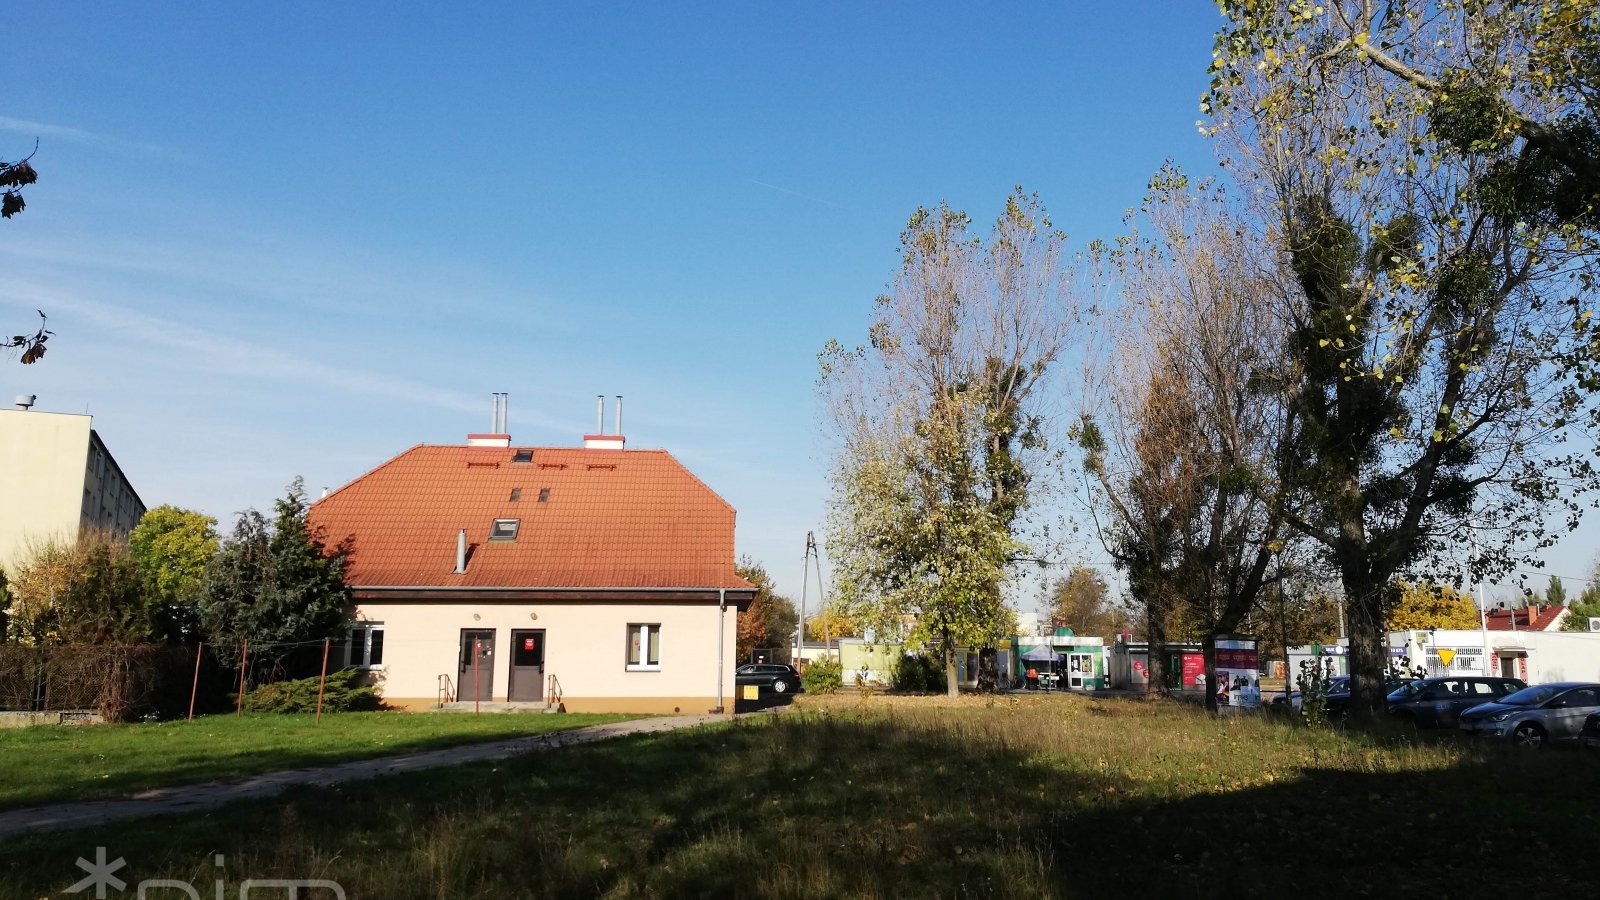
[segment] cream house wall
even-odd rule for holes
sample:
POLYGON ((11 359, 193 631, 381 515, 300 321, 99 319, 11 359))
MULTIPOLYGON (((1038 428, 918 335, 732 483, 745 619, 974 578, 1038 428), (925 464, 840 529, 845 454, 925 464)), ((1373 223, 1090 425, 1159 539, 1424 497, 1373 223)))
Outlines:
MULTIPOLYGON (((387 703, 419 710, 437 704, 441 674, 458 681, 458 657, 462 629, 493 629, 496 636, 492 678, 494 701, 507 701, 512 653, 511 630, 543 629, 545 644, 544 673, 558 678, 568 710, 700 714, 717 706, 717 685, 721 683, 725 710, 734 708, 736 611, 732 603, 721 613, 722 667, 718 670, 719 607, 717 603, 584 601, 561 603, 500 603, 471 601, 436 603, 371 601, 358 605, 354 620, 384 624, 384 660, 380 674, 381 691, 387 703), (628 625, 641 623, 661 626, 660 665, 659 671, 629 671, 626 664, 628 625)), ((462 698, 471 697, 471 685, 454 685, 462 698)))
POLYGON ((86 416, 6 409, 0 411, 0 565, 12 566, 27 554, 31 546, 48 540, 75 540, 83 515, 85 480, 91 441, 91 418, 86 416))

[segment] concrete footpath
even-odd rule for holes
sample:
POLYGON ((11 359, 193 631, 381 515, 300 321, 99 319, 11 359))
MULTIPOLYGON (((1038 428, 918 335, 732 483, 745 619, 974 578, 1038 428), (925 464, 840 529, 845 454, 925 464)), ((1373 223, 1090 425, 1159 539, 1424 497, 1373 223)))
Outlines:
POLYGON ((99 800, 41 805, 0 811, 0 838, 27 833, 73 829, 97 826, 141 817, 178 814, 208 810, 237 801, 270 797, 298 785, 325 786, 478 761, 503 759, 527 753, 601 741, 633 734, 671 731, 728 719, 720 714, 647 718, 489 742, 464 744, 446 748, 358 760, 326 766, 275 771, 229 781, 169 786, 148 790, 125 799, 99 800))

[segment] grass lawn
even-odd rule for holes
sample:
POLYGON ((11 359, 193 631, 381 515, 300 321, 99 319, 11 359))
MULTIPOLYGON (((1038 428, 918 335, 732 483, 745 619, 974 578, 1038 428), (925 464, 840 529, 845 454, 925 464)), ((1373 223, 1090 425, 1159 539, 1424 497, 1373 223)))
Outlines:
POLYGON ((325 713, 319 726, 312 715, 205 716, 194 721, 88 726, 47 726, 0 731, 0 808, 60 801, 124 796, 153 787, 224 779, 274 770, 324 764, 572 728, 630 718, 616 715, 459 714, 325 713))
POLYGON ((1514 886, 1519 896, 1593 896, 1595 839, 1600 830, 1600 760, 1573 752, 1514 753, 1466 747, 1457 742, 1316 732, 1254 717, 1213 720, 1185 705, 1054 697, 970 701, 802 698, 796 712, 320 790, 310 789, 187 818, 17 839, 0 848, 0 896, 35 897, 63 889, 80 875, 72 861, 102 845, 129 864, 117 874, 131 884, 153 876, 191 881, 208 897, 218 876, 235 890, 245 878, 325 878, 340 881, 352 898, 644 897, 888 897, 1353 896, 1481 896, 1514 886))

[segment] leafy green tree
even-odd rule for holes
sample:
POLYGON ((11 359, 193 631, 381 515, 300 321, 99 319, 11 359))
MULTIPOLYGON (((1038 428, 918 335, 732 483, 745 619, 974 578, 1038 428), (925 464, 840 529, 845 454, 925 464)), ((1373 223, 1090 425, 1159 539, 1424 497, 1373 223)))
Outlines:
POLYGON ((1551 576, 1545 599, 1547 603, 1553 606, 1565 606, 1567 602, 1567 596, 1561 579, 1557 576, 1551 576))
POLYGON ((236 660, 245 639, 251 642, 250 658, 272 664, 280 663, 294 650, 292 645, 336 636, 344 623, 351 600, 344 576, 348 547, 326 547, 320 534, 310 531, 306 521, 307 502, 302 479, 295 478, 285 497, 274 503, 274 518, 269 522, 259 511, 245 510, 207 570, 200 597, 200 622, 224 659, 236 660))
POLYGON ((1600 617, 1600 563, 1597 563, 1593 568, 1583 590, 1573 601, 1569 607, 1569 613, 1563 621, 1561 631, 1587 632, 1589 617, 1600 617))
POLYGON ((51 541, 35 548, 13 568, 8 589, 15 602, 9 617, 14 638, 37 645, 104 643, 126 644, 147 642, 151 638, 152 618, 139 570, 123 542, 106 531, 86 528, 72 545, 51 541))
POLYGON ((735 570, 738 575, 756 586, 757 591, 746 612, 740 615, 736 631, 736 657, 741 660, 748 660, 751 650, 773 647, 787 647, 793 639, 798 623, 798 613, 792 601, 774 591, 774 584, 764 566, 747 557, 740 560, 735 570))
POLYGON ((1597 485, 1591 452, 1569 445, 1570 426, 1591 424, 1600 347, 1591 303, 1600 257, 1596 217, 1595 4, 1446 1, 1425 7, 1343 0, 1222 0, 1226 23, 1217 37, 1208 129, 1223 139, 1229 167, 1261 201, 1258 238, 1281 253, 1285 318, 1294 329, 1281 388, 1298 426, 1284 443, 1293 461, 1276 492, 1294 529, 1316 543, 1340 576, 1351 643, 1353 712, 1369 719, 1381 713, 1386 610, 1406 572, 1457 566, 1462 535, 1482 520, 1497 525, 1468 563, 1479 579, 1528 563, 1581 515, 1580 496, 1597 485))
POLYGON ((199 617, 198 607, 206 571, 219 547, 215 518, 169 505, 163 505, 147 511, 128 537, 128 548, 144 577, 157 612, 157 629, 166 640, 188 642, 198 639, 199 617))
POLYGON ((888 294, 877 299, 867 346, 849 349, 831 340, 821 356, 821 390, 840 441, 834 463, 828 546, 835 564, 836 604, 883 635, 900 634, 914 646, 938 645, 946 669, 947 693, 957 693, 957 648, 987 645, 1014 628, 1014 616, 1000 597, 1013 560, 1023 549, 1030 490, 1048 455, 1044 425, 1046 378, 1060 358, 1071 319, 1071 296, 1064 251, 1065 237, 1055 230, 1037 198, 1016 191, 987 239, 971 234, 969 217, 945 205, 918 209, 901 235, 901 267, 888 294))

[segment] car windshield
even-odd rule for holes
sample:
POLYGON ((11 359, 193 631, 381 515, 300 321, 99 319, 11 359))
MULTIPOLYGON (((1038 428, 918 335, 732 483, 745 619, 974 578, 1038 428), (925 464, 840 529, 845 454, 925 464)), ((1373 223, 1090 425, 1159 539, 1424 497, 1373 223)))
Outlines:
POLYGON ((1523 706, 1533 706, 1541 703, 1553 697, 1560 689, 1552 686, 1544 685, 1526 688, 1515 692, 1495 701, 1501 704, 1523 706))
POLYGON ((1402 700, 1415 698, 1428 684, 1421 681, 1414 681, 1405 684, 1389 694, 1389 699, 1402 700))

